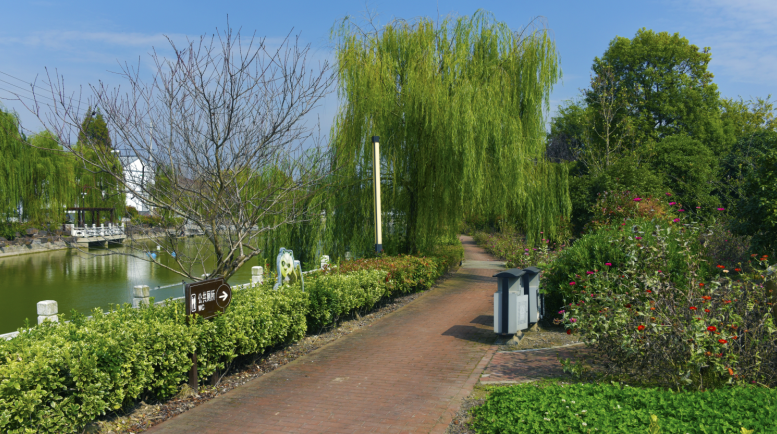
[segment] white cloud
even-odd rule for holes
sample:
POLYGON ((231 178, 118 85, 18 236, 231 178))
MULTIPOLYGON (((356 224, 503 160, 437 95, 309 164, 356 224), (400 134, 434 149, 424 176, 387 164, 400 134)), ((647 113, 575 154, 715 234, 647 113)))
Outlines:
POLYGON ((756 84, 771 84, 777 81, 777 9, 777 2, 773 0, 692 0, 690 8, 693 16, 698 17, 694 22, 685 23, 689 40, 700 47, 709 46, 712 50, 712 59, 710 69, 731 81, 756 84))

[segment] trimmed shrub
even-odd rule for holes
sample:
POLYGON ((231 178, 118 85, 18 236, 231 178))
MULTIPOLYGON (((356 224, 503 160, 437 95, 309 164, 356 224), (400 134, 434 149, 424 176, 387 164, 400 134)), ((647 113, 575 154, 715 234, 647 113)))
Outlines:
POLYGON ((91 319, 75 313, 69 323, 36 325, 10 341, 0 341, 0 432, 78 432, 86 424, 101 415, 121 408, 144 396, 153 396, 162 399, 172 396, 186 380, 191 363, 190 354, 196 351, 200 378, 204 380, 238 356, 261 353, 268 348, 301 339, 309 328, 328 325, 355 311, 371 309, 381 298, 430 288, 437 278, 446 272, 456 256, 456 246, 450 246, 443 257, 384 257, 347 262, 329 271, 306 276, 306 292, 300 291, 298 286, 272 290, 272 282, 262 286, 235 291, 229 310, 211 320, 187 318, 182 303, 172 302, 135 310, 126 305, 105 314, 97 308, 91 319))

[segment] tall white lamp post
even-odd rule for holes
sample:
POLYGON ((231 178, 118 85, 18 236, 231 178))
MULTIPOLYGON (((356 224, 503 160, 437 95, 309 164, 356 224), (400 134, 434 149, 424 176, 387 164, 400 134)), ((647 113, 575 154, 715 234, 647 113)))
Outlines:
POLYGON ((374 185, 375 215, 375 245, 376 253, 380 253, 383 251, 382 242, 382 229, 381 206, 380 179, 380 166, 379 143, 379 136, 372 136, 373 148, 373 163, 374 185))

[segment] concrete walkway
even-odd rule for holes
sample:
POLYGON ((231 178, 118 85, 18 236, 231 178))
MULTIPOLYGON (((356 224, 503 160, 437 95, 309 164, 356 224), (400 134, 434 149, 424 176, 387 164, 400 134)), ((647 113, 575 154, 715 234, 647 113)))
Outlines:
MULTIPOLYGON (((494 352, 493 313, 493 294, 497 289, 494 269, 462 268, 448 280, 397 311, 356 332, 208 402, 150 429, 149 433, 369 433, 444 433, 461 402, 473 388, 494 352)), ((471 237, 462 236, 465 250, 465 263, 495 260, 475 244, 471 237)))

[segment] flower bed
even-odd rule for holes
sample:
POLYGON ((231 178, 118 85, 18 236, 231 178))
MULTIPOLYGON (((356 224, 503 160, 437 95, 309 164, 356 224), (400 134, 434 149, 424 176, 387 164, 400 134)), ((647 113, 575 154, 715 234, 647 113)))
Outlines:
POLYGON ((230 309, 210 321, 189 321, 180 303, 172 302, 140 309, 124 306, 105 315, 97 311, 91 320, 76 314, 70 322, 57 325, 46 323, 21 333, 16 339, 0 342, 0 432, 76 432, 98 416, 120 408, 144 397, 168 398, 186 381, 192 351, 197 353, 199 375, 203 380, 237 356, 260 353, 272 346, 300 339, 310 327, 328 324, 354 310, 370 308, 380 298, 429 288, 448 268, 449 258, 382 257, 375 259, 342 263, 335 273, 321 273, 306 280, 306 293, 293 286, 272 290, 272 284, 235 291, 230 309))
POLYGON ((705 392, 674 392, 666 389, 625 387, 609 384, 565 384, 546 382, 504 387, 492 387, 485 404, 472 410, 474 427, 478 433, 510 434, 529 433, 687 433, 691 434, 714 433, 760 433, 773 432, 777 409, 777 391, 763 388, 728 388, 705 392))

